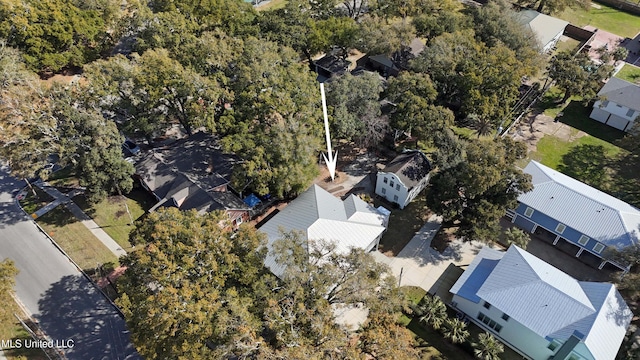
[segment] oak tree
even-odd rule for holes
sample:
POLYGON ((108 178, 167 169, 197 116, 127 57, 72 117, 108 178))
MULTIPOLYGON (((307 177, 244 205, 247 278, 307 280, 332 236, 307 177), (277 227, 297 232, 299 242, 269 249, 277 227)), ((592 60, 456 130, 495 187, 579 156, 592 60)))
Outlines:
POLYGON ((427 201, 432 210, 443 216, 444 221, 450 226, 456 226, 458 235, 463 237, 467 240, 478 240, 488 242, 494 241, 499 234, 498 221, 508 209, 514 209, 517 205, 517 198, 521 193, 529 191, 532 187, 530 177, 515 166, 515 161, 526 154, 526 149, 522 143, 515 142, 510 139, 498 139, 492 142, 484 141, 469 141, 465 148, 466 160, 433 176, 427 197, 427 201))

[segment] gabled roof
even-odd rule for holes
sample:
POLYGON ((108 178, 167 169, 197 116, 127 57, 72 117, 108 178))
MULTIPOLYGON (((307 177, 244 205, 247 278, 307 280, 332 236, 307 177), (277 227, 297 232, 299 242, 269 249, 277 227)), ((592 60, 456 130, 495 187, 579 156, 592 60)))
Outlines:
MULTIPOLYGON (((272 246, 273 242, 281 238, 282 231, 287 232, 293 230, 300 231, 306 236, 306 240, 326 240, 335 241, 339 252, 347 252, 351 247, 366 248, 385 230, 384 224, 385 217, 374 208, 353 194, 343 202, 320 187, 314 184, 263 225, 259 230, 268 235, 268 249, 272 246)), ((276 262, 274 257, 269 254, 265 260, 265 265, 270 268, 273 273, 279 276, 284 272, 284 268, 276 262)))
POLYGON ((532 176, 533 190, 519 196, 518 201, 553 218, 558 221, 608 246, 613 246, 620 249, 633 244, 637 244, 640 240, 640 210, 622 201, 535 161, 531 161, 525 168, 524 172, 532 176))
POLYGON ((640 86, 616 77, 611 77, 597 94, 601 99, 607 100, 634 110, 640 110, 640 86))
POLYGON ((431 169, 431 165, 425 155, 419 151, 408 151, 399 155, 386 165, 386 166, 382 171, 386 173, 392 173, 396 175, 408 189, 412 189, 415 186, 428 175, 431 169))
POLYGON ((606 283, 580 282, 538 258, 515 246, 511 246, 488 272, 480 267, 483 262, 496 262, 497 251, 486 248, 482 249, 469 267, 452 288, 451 292, 475 302, 479 304, 480 299, 488 302, 493 306, 542 337, 549 339, 567 340, 572 334, 577 334, 596 359, 614 359, 633 315, 613 284, 606 283))
POLYGON ((532 30, 540 44, 543 47, 550 43, 558 34, 563 32, 569 22, 543 14, 531 9, 521 11, 517 13, 517 18, 520 23, 526 27, 532 30))
POLYGON ((162 206, 175 206, 184 210, 195 209, 201 212, 207 212, 215 210, 249 210, 248 206, 236 195, 227 191, 220 191, 228 182, 234 165, 241 161, 234 154, 226 154, 222 152, 214 136, 200 132, 178 141, 163 149, 157 149, 145 155, 136 165, 136 173, 146 185, 160 200, 153 209, 162 206))

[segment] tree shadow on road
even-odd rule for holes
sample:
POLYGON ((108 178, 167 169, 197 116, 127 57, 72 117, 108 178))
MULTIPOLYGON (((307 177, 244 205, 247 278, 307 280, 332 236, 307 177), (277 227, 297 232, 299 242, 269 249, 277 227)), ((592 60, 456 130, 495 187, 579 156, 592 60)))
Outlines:
POLYGON ((73 348, 64 350, 68 359, 138 359, 139 357, 130 341, 124 321, 116 311, 86 278, 79 274, 65 276, 50 287, 39 301, 39 309, 40 313, 34 316, 39 323, 41 328, 55 341, 64 341, 73 340, 73 348))

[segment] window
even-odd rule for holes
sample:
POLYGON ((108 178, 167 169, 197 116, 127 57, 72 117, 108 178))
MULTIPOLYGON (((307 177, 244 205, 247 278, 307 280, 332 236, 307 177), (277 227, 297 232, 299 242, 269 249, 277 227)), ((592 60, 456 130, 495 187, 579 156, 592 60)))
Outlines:
POLYGON ((501 317, 503 320, 508 321, 510 317, 506 314, 504 312, 503 315, 501 317))
POLYGON ((616 105, 617 107, 621 108, 624 106, 617 104, 616 105))
POLYGON ((243 221, 242 216, 238 216, 240 217, 237 217, 235 223, 236 221, 236 225, 238 225, 242 224, 243 221))
POLYGON ((555 230, 557 233, 562 234, 566 228, 566 226, 564 224, 560 223, 556 226, 555 230))
POLYGON ((478 321, 479 320, 490 328, 496 330, 494 331, 499 332, 502 328, 502 326, 481 312, 480 312, 477 317, 478 321))
POLYGON ((382 194, 386 194, 386 188, 382 188, 381 190, 382 194))
POLYGON ((633 109, 629 109, 626 114, 627 117, 633 117, 633 115, 635 111, 633 109))
POLYGON ((393 182, 395 181, 391 181, 390 183, 390 187, 393 188, 395 183, 393 182))
POLYGON ((601 102, 601 106, 599 107, 606 108, 608 106, 609 102, 608 100, 605 100, 601 102))
POLYGON ((398 200, 398 195, 394 195, 394 201, 397 202, 398 200))
POLYGON ((489 309, 491 308, 491 304, 485 301, 483 305, 485 307, 483 308, 489 309))
POLYGON ((400 188, 400 184, 396 184, 396 190, 398 190, 399 192, 400 188))
POLYGON ((534 211, 532 208, 528 207, 527 207, 524 214, 526 215, 524 216, 531 217, 533 215, 534 211))
POLYGON ((548 346, 546 347, 550 350, 553 351, 557 348, 559 344, 558 342, 554 340, 555 341, 550 342, 548 346))
POLYGON ((594 246, 593 251, 599 254, 600 254, 605 247, 603 244, 599 243, 598 243, 594 246))
POLYGON ((388 178, 386 177, 383 178, 383 183, 386 184, 388 183, 388 178))
POLYGON ((590 238, 584 235, 581 235, 580 239, 578 241, 579 244, 584 246, 585 245, 588 243, 589 239, 590 238))

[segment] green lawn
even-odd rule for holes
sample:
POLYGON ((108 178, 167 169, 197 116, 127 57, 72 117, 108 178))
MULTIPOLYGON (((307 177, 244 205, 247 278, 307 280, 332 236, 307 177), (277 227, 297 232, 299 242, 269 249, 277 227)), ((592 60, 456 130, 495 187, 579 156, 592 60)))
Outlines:
POLYGON ((117 257, 106 247, 80 222, 64 207, 60 206, 38 218, 37 222, 80 267, 87 270, 95 268, 99 264, 118 263, 117 257))
POLYGON ((593 4, 600 8, 589 7, 588 10, 568 8, 562 13, 553 15, 562 19, 570 22, 574 25, 581 27, 586 25, 590 25, 608 32, 625 37, 633 38, 640 30, 640 16, 638 16, 615 9, 599 3, 593 2, 593 4))
POLYGON ((153 198, 142 189, 137 189, 126 195, 126 203, 131 214, 130 218, 126 210, 125 203, 122 196, 111 196, 99 203, 92 206, 88 204, 83 196, 77 196, 73 200, 109 235, 126 251, 130 251, 132 248, 128 240, 130 231, 135 227, 131 223, 131 218, 135 221, 137 219, 144 215, 146 211, 154 205, 153 198))
POLYGON ((380 240, 379 250, 384 253, 393 254, 393 256, 397 255, 412 238, 417 231, 422 227, 431 214, 426 204, 426 197, 423 191, 404 209, 395 208, 392 204, 377 199, 373 202, 376 207, 381 205, 391 210, 388 229, 380 240))
POLYGON ((640 67, 635 66, 630 64, 625 64, 623 67, 615 76, 616 77, 633 83, 640 84, 640 67))
POLYGON ((559 121, 570 126, 569 133, 564 130, 559 130, 562 135, 546 135, 538 141, 536 151, 529 153, 528 157, 519 161, 517 165, 524 168, 531 158, 635 206, 640 206, 640 159, 619 146, 619 141, 625 136, 623 132, 593 120, 589 119, 590 108, 586 106, 580 101, 572 101, 564 108, 558 106, 554 101, 557 96, 561 96, 557 90, 552 89, 538 106, 544 110, 544 114, 552 117, 563 111, 563 116, 559 117, 559 121))
POLYGON ((263 11, 274 10, 282 8, 284 8, 287 2, 287 0, 272 0, 268 2, 264 2, 255 7, 257 11, 263 11))
POLYGON ((61 169, 50 175, 50 176, 46 181, 53 186, 58 187, 79 187, 79 181, 76 177, 74 172, 73 172, 71 167, 68 167, 61 169))

